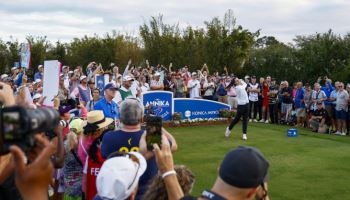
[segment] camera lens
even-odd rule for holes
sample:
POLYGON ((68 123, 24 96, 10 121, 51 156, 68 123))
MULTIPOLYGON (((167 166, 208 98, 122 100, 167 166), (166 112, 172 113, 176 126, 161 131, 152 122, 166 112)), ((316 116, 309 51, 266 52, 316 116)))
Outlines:
POLYGON ((40 109, 32 110, 28 111, 28 116, 31 122, 31 127, 29 127, 32 133, 33 132, 44 132, 52 130, 59 124, 60 116, 59 118, 59 113, 55 110, 51 108, 38 108, 40 109))

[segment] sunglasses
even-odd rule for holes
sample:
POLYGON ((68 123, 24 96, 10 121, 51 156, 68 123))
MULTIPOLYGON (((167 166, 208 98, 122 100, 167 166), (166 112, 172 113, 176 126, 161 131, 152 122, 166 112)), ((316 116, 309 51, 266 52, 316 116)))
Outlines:
POLYGON ((133 161, 133 162, 137 164, 137 170, 134 177, 132 182, 131 183, 128 187, 127 190, 129 190, 135 182, 140 168, 140 162, 138 158, 134 155, 129 153, 117 152, 113 153, 108 157, 108 159, 118 157, 124 157, 128 158, 133 161))

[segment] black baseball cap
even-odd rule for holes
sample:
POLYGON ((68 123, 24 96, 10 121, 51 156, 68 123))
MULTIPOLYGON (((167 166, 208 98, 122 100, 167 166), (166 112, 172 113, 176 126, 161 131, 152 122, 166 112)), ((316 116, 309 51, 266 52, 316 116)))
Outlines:
POLYGON ((253 188, 257 187, 262 184, 268 180, 268 171, 269 165, 268 161, 264 158, 263 154, 257 149, 253 147, 244 146, 240 146, 237 148, 232 150, 227 154, 222 162, 220 167, 219 174, 220 178, 226 183, 232 186, 240 188, 253 188))

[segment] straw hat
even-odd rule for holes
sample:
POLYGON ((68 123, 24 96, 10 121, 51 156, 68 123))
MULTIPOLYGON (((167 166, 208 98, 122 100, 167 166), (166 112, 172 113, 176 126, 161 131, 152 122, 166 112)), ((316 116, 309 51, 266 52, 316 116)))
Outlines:
POLYGON ((94 126, 96 127, 96 131, 98 129, 104 128, 111 124, 113 121, 113 119, 109 118, 105 118, 104 113, 100 110, 96 110, 88 112, 87 117, 87 121, 84 127, 85 130, 89 125, 91 129, 91 127, 94 126))

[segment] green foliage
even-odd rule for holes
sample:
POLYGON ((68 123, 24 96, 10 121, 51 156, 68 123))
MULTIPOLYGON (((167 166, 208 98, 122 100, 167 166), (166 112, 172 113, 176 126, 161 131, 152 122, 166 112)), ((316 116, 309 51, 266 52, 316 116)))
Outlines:
MULTIPOLYGON (((122 71, 130 57, 135 65, 142 65, 147 58, 153 66, 160 64, 167 65, 172 62, 174 69, 188 65, 191 71, 200 69, 204 63, 208 64, 211 73, 216 72, 222 73, 225 65, 230 73, 234 73, 240 77, 247 75, 265 76, 269 75, 276 78, 280 81, 285 80, 292 82, 301 80, 312 83, 320 76, 326 75, 332 79, 347 82, 350 78, 350 33, 344 36, 335 35, 331 30, 325 33, 318 33, 306 36, 296 36, 293 44, 284 44, 272 36, 259 37, 260 31, 252 32, 236 24, 236 19, 233 14, 232 10, 228 10, 222 19, 215 17, 208 21, 204 22, 205 28, 196 28, 189 25, 185 29, 180 29, 178 24, 167 24, 163 22, 163 16, 152 17, 139 27, 139 38, 114 32, 106 33, 103 37, 96 35, 89 37, 75 38, 69 43, 63 43, 59 41, 52 43, 48 41, 46 37, 40 37, 28 36, 27 39, 30 43, 32 48, 32 69, 36 70, 38 65, 49 59, 58 59, 62 64, 74 67, 78 65, 85 67, 89 62, 94 61, 103 65, 104 69, 108 71, 110 62, 116 63, 122 71)), ((14 63, 19 61, 19 41, 12 39, 6 43, 0 39, 0 73, 9 72, 14 63)))
POLYGON ((222 118, 231 118, 235 116, 236 112, 232 110, 225 109, 221 109, 220 111, 219 109, 219 116, 222 118))
POLYGON ((157 17, 152 17, 148 24, 144 23, 140 28, 140 34, 144 45, 145 57, 150 59, 153 65, 161 63, 167 64, 171 62, 176 66, 190 65, 192 70, 200 69, 203 64, 207 63, 213 71, 221 71, 226 64, 232 71, 237 71, 242 62, 249 57, 249 51, 254 43, 255 38, 258 33, 252 33, 240 26, 236 26, 236 20, 233 15, 231 9, 225 14, 223 22, 217 16, 210 21, 205 22, 206 28, 194 28, 190 26, 183 30, 180 30, 177 24, 173 25, 164 24, 162 15, 157 17))

